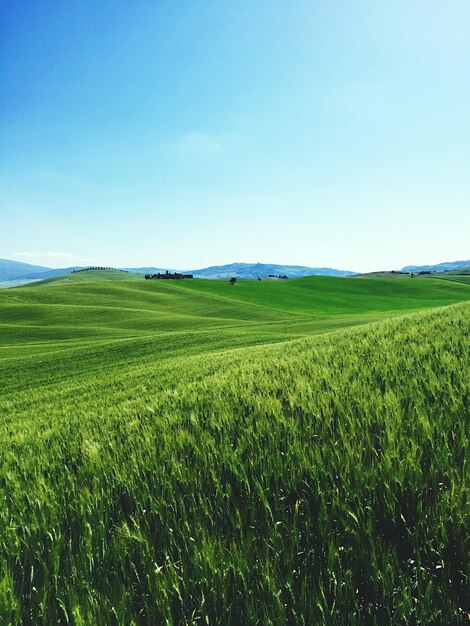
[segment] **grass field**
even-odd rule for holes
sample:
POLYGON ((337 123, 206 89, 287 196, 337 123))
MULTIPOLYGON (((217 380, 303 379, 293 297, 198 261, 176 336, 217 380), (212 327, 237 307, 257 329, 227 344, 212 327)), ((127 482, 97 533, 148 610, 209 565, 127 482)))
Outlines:
POLYGON ((470 284, 470 268, 464 268, 464 269, 448 271, 449 272, 442 272, 434 274, 433 275, 434 278, 438 278, 446 280, 451 280, 467 284, 470 284))
POLYGON ((0 480, 4 497, 0 511, 0 624, 349 624, 468 624, 468 460, 470 392, 470 285, 446 280, 339 279, 319 277, 273 282, 145 281, 142 277, 114 272, 85 272, 0 292, 0 373, 1 379, 0 480))
MULTIPOLYGON (((413 273, 413 279, 424 280, 433 279, 431 280, 441 279, 450 280, 467 284, 470 284, 470 268, 461 268, 461 269, 442 272, 433 272, 429 275, 420 275, 417 273, 413 273)), ((371 278, 405 279, 406 280, 411 280, 411 273, 404 273, 384 271, 385 272, 374 272, 367 274, 356 275, 356 277, 373 279, 371 278)))

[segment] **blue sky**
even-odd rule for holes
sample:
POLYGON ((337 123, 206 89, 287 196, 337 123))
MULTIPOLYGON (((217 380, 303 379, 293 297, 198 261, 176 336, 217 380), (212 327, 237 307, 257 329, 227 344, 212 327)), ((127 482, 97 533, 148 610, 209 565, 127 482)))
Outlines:
POLYGON ((128 266, 149 265, 188 268, 239 261, 329 266, 362 271, 469 258, 470 212, 470 3, 466 0, 379 0, 298 0, 100 1, 0 0, 1 46, 0 155, 0 257, 53 266, 95 263, 128 266))

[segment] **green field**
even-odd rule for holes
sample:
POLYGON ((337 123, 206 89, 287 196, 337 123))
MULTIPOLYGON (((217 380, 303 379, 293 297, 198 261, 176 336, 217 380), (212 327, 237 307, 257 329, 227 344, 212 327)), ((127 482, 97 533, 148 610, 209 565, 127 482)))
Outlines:
POLYGON ((468 579, 470 352, 470 284, 443 279, 409 280, 313 277, 284 281, 239 281, 234 287, 223 281, 147 281, 138 275, 99 271, 81 273, 0 292, 0 379, 2 383, 0 446, 2 502, 0 509, 0 624, 130 624, 378 624, 468 624, 468 579))
POLYGON ((378 272, 373 272, 366 274, 362 274, 356 275, 356 278, 381 279, 383 278, 394 279, 403 279, 408 280, 412 278, 415 280, 427 280, 431 279, 434 281, 437 279, 441 279, 450 280, 467 284, 470 284, 470 268, 460 268, 462 269, 439 272, 434 271, 430 274, 421 275, 415 272, 413 274, 388 271, 378 272))
POLYGON ((435 278, 439 278, 447 280, 451 280, 464 283, 466 284, 470 284, 470 268, 463 268, 463 269, 447 271, 448 272, 441 272, 431 275, 435 278))

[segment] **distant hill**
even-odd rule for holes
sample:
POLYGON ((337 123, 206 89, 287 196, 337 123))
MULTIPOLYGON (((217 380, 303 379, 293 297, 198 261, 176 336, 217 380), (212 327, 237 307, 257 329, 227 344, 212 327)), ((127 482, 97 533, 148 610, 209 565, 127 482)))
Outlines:
POLYGON ((400 271, 396 271, 392 270, 390 271, 386 270, 384 271, 379 271, 357 274, 355 274, 355 278, 409 278, 411 274, 400 271))
MULTIPOLYGON (((207 267, 200 269, 181 269, 185 273, 192 273, 194 277, 211 279, 236 277, 241 278, 264 278, 271 274, 277 276, 282 275, 291 278, 320 275, 341 277, 355 274, 353 272, 328 268, 312 268, 304 266, 298 266, 258 263, 254 264, 248 263, 235 263, 224 265, 207 267)), ((82 269, 78 266, 63 268, 51 268, 26 264, 14 261, 0 259, 0 281, 21 280, 39 280, 66 275, 77 269, 82 269)), ((136 268, 119 268, 135 273, 150 274, 167 271, 174 272, 176 268, 138 267, 136 268)))
POLYGON ((234 263, 220 266, 212 266, 198 270, 191 271, 195 277, 204 278, 225 278, 233 276, 240 278, 262 278, 271 275, 279 276, 280 275, 292 278, 320 275, 341 277, 354 274, 352 272, 328 268, 313 268, 304 266, 290 265, 267 264, 259 263, 254 264, 248 263, 234 263))
POLYGON ((0 259, 0 287, 10 287, 38 280, 43 280, 63 276, 69 274, 73 271, 79 269, 83 269, 79 266, 72 266, 64 268, 53 268, 28 264, 4 259, 0 259))
POLYGON ((17 279, 25 277, 28 274, 51 270, 50 268, 6 259, 0 259, 0 281, 5 281, 17 279))
POLYGON ((43 280, 49 278, 53 278, 65 275, 70 273, 73 271, 82 268, 79 266, 73 266, 65 268, 43 268, 43 270, 34 272, 30 272, 20 278, 31 280, 43 280))
POLYGON ((172 272, 177 271, 173 268, 168 268, 146 267, 142 267, 134 268, 124 267, 122 268, 118 268, 134 273, 150 274, 159 273, 164 273, 168 270, 170 272, 172 272))
POLYGON ((470 275, 470 266, 464 268, 453 270, 446 270, 442 272, 437 273, 437 276, 447 277, 458 276, 470 275))
MULTIPOLYGON (((233 277, 240 278, 264 278, 270 275, 292 278, 321 275, 325 276, 342 277, 355 275, 355 272, 326 267, 311 267, 295 265, 288 265, 257 263, 234 263, 223 265, 213 266, 197 269, 183 268, 178 270, 168 267, 131 267, 121 268, 133 273, 145 274, 150 273, 181 271, 185 273, 191 273, 195 278, 222 279, 233 277)), ((24 263, 0 258, 0 282, 15 281, 41 280, 65 275, 81 267, 75 266, 63 268, 52 268, 24 263)), ((434 265, 411 265, 403 267, 400 271, 407 273, 425 271, 440 272, 470 268, 470 259, 461 261, 447 262, 434 265)), ((361 275, 372 277, 399 276, 399 272, 373 272, 361 275)))
MULTIPOLYGON (((307 276, 323 276, 344 277, 353 275, 382 278, 389 276, 394 277, 400 276, 400 272, 407 273, 424 271, 441 272, 470 268, 470 259, 461 261, 447 262, 434 265, 411 265, 403 267, 400 271, 386 272, 373 272, 365 274, 356 274, 355 272, 326 267, 311 267, 295 265, 288 265, 257 263, 236 263, 212 266, 198 269, 183 268, 178 270, 168 267, 131 267, 121 268, 133 273, 146 274, 163 273, 167 270, 171 272, 180 271, 193 274, 195 278, 218 279, 224 279, 232 277, 250 279, 265 278, 270 275, 277 276, 286 276, 290 278, 295 278, 307 276)), ((8 281, 18 281, 41 280, 63 276, 82 267, 76 266, 61 268, 52 268, 24 263, 0 258, 0 283, 8 283, 11 287, 13 284, 8 281)))
MULTIPOLYGON (((43 281, 38 282, 40 285, 55 284, 53 285, 64 284, 89 283, 99 281, 122 281, 126 282, 133 281, 143 281, 143 276, 139 273, 132 273, 125 270, 110 268, 98 268, 86 270, 77 271, 67 274, 58 276, 50 277, 43 281)), ((31 281, 32 284, 37 281, 31 281)))
POLYGON ((304 266, 298 266, 271 264, 255 263, 234 263, 224 265, 214 266, 198 269, 190 269, 186 268, 178 270, 174 268, 158 268, 152 267, 130 268, 123 268, 131 272, 148 273, 152 274, 168 270, 169 272, 180 271, 184 273, 191 273, 194 277, 211 279, 228 278, 234 276, 238 278, 264 278, 271 274, 277 276, 281 275, 292 278, 315 275, 321 275, 341 277, 355 274, 353 272, 328 268, 312 268, 304 266))
POLYGON ((28 284, 30 285, 36 282, 42 282, 38 280, 24 279, 12 279, 10 280, 4 281, 0 281, 0 289, 15 287, 17 287, 28 284))
POLYGON ((292 278, 320 275, 340 277, 352 275, 353 272, 328 268, 314 268, 303 266, 284 265, 257 263, 234 263, 218 266, 211 266, 200 269, 185 269, 181 271, 193 274, 194 277, 211 279, 236 277, 237 278, 264 278, 270 275, 278 276, 280 275, 292 278))
POLYGON ((407 272, 432 271, 437 271, 456 270, 470 267, 470 260, 461 260, 463 261, 445 262, 439 264, 418 266, 414 265, 406 266, 400 271, 407 272))

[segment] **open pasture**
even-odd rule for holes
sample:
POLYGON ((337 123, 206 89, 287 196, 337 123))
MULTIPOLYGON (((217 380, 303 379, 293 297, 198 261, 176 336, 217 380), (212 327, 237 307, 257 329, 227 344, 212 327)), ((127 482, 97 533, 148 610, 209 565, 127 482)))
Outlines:
POLYGON ((122 277, 108 282, 108 273, 90 272, 0 293, 0 374, 2 382, 0 437, 0 481, 3 499, 0 511, 0 624, 47 624, 145 624, 459 624, 467 621, 469 489, 468 460, 470 396, 470 286, 445 280, 408 281, 315 278, 273 282, 187 281, 176 283, 122 277))

